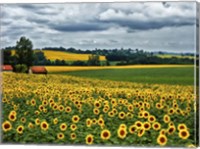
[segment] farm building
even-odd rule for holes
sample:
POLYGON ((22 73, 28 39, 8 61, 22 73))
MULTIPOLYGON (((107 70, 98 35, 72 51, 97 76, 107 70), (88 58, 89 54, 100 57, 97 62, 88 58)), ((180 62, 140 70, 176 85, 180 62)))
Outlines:
POLYGON ((29 69, 29 73, 38 74, 47 74, 47 71, 45 67, 43 66, 33 66, 29 69))
POLYGON ((13 72, 13 67, 10 65, 3 65, 2 67, 2 71, 9 72, 13 72))

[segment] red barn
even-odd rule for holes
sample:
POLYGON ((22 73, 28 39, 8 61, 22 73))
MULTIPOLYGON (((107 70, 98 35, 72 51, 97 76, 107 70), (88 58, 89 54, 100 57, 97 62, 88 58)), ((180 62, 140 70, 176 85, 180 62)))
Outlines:
POLYGON ((10 65, 3 65, 2 67, 2 71, 11 72, 13 72, 13 67, 10 65))
POLYGON ((43 66, 33 66, 29 69, 29 73, 38 74, 47 74, 47 71, 45 67, 43 66))

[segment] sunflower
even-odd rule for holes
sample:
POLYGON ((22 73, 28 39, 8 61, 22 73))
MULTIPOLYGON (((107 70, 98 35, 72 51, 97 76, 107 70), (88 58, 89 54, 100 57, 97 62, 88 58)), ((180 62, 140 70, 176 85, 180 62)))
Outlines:
POLYGON ((53 121, 53 122, 55 126, 58 122, 58 118, 54 118, 53 121))
POLYGON ((186 110, 188 112, 192 111, 191 110, 191 107, 187 107, 186 110))
POLYGON ((172 108, 171 107, 168 111, 169 116, 170 115, 174 114, 175 110, 172 108))
POLYGON ((187 130, 183 129, 184 130, 180 130, 179 133, 179 137, 185 140, 186 139, 190 136, 190 134, 187 130))
POLYGON ((167 130, 165 129, 161 129, 159 133, 161 135, 165 135, 167 132, 167 130))
POLYGON ((6 132, 11 130, 12 129, 12 125, 9 121, 5 121, 2 125, 3 132, 4 130, 6 132))
POLYGON ((26 118, 24 117, 22 117, 21 120, 22 123, 25 123, 26 122, 26 118))
POLYGON ((169 123, 170 121, 171 120, 169 115, 165 114, 163 118, 163 120, 165 123, 169 123))
POLYGON ((93 135, 89 134, 85 137, 86 144, 90 145, 93 144, 94 139, 93 135))
POLYGON ((40 126, 42 130, 47 131, 49 127, 49 125, 46 121, 42 121, 44 122, 41 122, 40 126))
POLYGON ((64 139, 65 135, 62 133, 58 133, 57 136, 58 139, 60 140, 64 139))
POLYGON ((16 128, 18 129, 16 129, 18 134, 22 134, 24 129, 24 126, 21 125, 16 128))
POLYGON ((143 116, 144 118, 148 118, 149 116, 149 112, 145 111, 143 111, 143 116))
POLYGON ((129 104, 128 107, 128 111, 132 112, 134 109, 132 104, 129 104))
POLYGON ((178 125, 178 129, 179 131, 182 130, 187 129, 187 126, 184 124, 182 123, 178 125))
POLYGON ((127 129, 127 128, 126 124, 120 124, 119 128, 127 129))
POLYGON ((14 121, 18 118, 16 118, 16 114, 10 113, 8 117, 8 118, 10 121, 14 121))
POLYGON ((158 109, 162 109, 164 107, 160 104, 162 103, 156 103, 156 108, 158 109))
POLYGON ((167 130, 168 134, 170 135, 174 133, 176 129, 174 126, 170 126, 167 130))
POLYGON ((35 113, 35 115, 39 115, 41 113, 37 110, 33 113, 35 113))
POLYGON ((99 124, 97 125, 104 126, 104 122, 103 118, 99 118, 97 122, 99 124))
POLYGON ((35 119, 35 124, 38 125, 40 125, 40 119, 38 118, 35 119))
POLYGON ((51 102, 50 105, 51 109, 52 107, 52 110, 55 104, 54 102, 51 102))
POLYGON ((121 112, 119 112, 118 116, 120 119, 124 119, 126 115, 123 111, 121 112))
POLYGON ((151 126, 152 125, 148 122, 144 122, 143 125, 144 129, 146 130, 150 130, 151 126))
POLYGON ((56 104, 54 104, 53 109, 53 110, 57 110, 58 109, 58 105, 56 104))
POLYGON ((74 115, 72 118, 72 122, 74 123, 78 123, 80 119, 78 115, 74 115))
POLYGON ((168 123, 168 125, 169 127, 174 126, 175 126, 173 122, 172 121, 168 123))
POLYGON ((60 129, 61 131, 65 131, 67 128, 67 127, 66 123, 62 123, 61 125, 60 123, 60 129))
POLYGON ((137 121, 136 120, 135 125, 137 128, 138 129, 144 128, 143 127, 143 123, 141 121, 137 121))
POLYGON ((62 105, 61 104, 58 108, 60 112, 61 111, 62 112, 64 110, 64 106, 62 105))
POLYGON ((174 103, 173 106, 174 109, 177 109, 178 108, 178 104, 176 103, 174 103))
POLYGON ((16 117, 17 114, 15 110, 13 110, 9 113, 15 115, 16 117))
POLYGON ((157 131, 158 130, 160 130, 161 126, 162 125, 158 122, 154 122, 152 125, 152 128, 157 131))
POLYGON ((129 131, 132 135, 137 129, 137 127, 135 125, 131 125, 129 128, 129 131))
POLYGON ((103 112, 106 113, 107 113, 109 109, 107 108, 103 108, 103 112))
POLYGON ((44 107, 43 105, 39 105, 39 110, 42 111, 43 111, 44 107))
POLYGON ((116 99, 111 99, 111 103, 112 105, 116 105, 117 103, 116 99))
POLYGON ((7 102, 7 98, 3 98, 2 101, 3 103, 7 102))
POLYGON ((127 112, 126 116, 128 119, 132 119, 133 118, 133 114, 129 112, 127 112))
POLYGON ((167 141, 167 137, 164 135, 160 134, 157 139, 157 143, 161 146, 162 146, 166 145, 167 141))
POLYGON ((109 118, 110 117, 114 117, 115 116, 113 112, 111 111, 109 112, 108 113, 109 118))
POLYGON ((43 110, 44 113, 47 113, 47 109, 45 107, 43 110))
POLYGON ((143 118, 144 117, 143 113, 145 112, 141 111, 139 112, 138 113, 138 118, 143 118))
POLYGON ((95 101, 94 104, 94 105, 96 108, 100 108, 101 107, 101 103, 99 101, 95 101))
POLYGON ((47 106, 48 104, 47 100, 43 100, 42 103, 43 106, 47 106))
POLYGON ((116 108, 115 108, 111 110, 113 111, 112 112, 115 114, 119 113, 118 112, 116 108))
POLYGON ((108 140, 111 136, 111 134, 109 130, 105 129, 102 131, 101 130, 101 135, 100 135, 102 140, 108 140))
POLYGON ((138 133, 138 137, 140 137, 144 135, 145 131, 145 129, 143 128, 141 129, 139 129, 138 133))
POLYGON ((144 103, 141 101, 138 102, 138 103, 140 107, 142 107, 144 103))
POLYGON ((75 133, 71 133, 70 136, 71 140, 75 140, 76 138, 76 134, 75 133))
POLYGON ((29 128, 31 129, 35 127, 34 126, 31 122, 29 122, 28 127, 29 128))
POLYGON ((87 127, 91 127, 92 123, 92 120, 88 118, 86 120, 86 125, 87 127))
POLYGON ((101 112, 100 111, 98 108, 94 108, 93 111, 94 114, 97 115, 101 112))
POLYGON ((152 123, 156 121, 156 120, 155 116, 151 115, 149 115, 148 120, 151 124, 152 123))
POLYGON ((92 120, 92 124, 97 124, 97 120, 95 118, 93 119, 92 120))
POLYGON ((31 101, 31 105, 34 106, 36 105, 36 103, 35 99, 32 99, 31 101))
POLYGON ((117 132, 118 136, 120 139, 124 139, 126 137, 127 133, 126 128, 119 127, 119 128, 117 132))
POLYGON ((77 127, 76 124, 71 124, 70 127, 71 130, 74 131, 78 128, 77 127))

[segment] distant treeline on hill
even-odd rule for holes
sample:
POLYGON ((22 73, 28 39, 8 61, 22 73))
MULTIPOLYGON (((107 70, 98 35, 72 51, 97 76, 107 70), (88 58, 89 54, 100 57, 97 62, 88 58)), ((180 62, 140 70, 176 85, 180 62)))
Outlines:
MULTIPOLYGON (((118 49, 104 49, 84 50, 76 49, 72 47, 67 49, 62 47, 47 47, 40 49, 40 52, 35 52, 35 56, 34 65, 63 65, 84 66, 93 66, 98 65, 96 66, 105 65, 111 65, 109 64, 115 62, 115 65, 122 65, 143 64, 194 64, 194 59, 186 57, 179 58, 174 56, 170 57, 160 57, 156 55, 159 54, 161 55, 166 53, 162 52, 148 52, 143 50, 135 49, 122 49, 124 48, 118 49), (43 51, 46 51, 44 50, 48 50, 59 51, 68 52, 80 54, 90 54, 93 56, 89 58, 88 57, 88 61, 76 61, 69 63, 65 60, 57 60, 53 61, 46 58, 43 51), (105 56, 107 61, 103 63, 99 61, 99 55, 101 55, 105 56)), ((11 49, 15 49, 15 47, 8 47, 4 49, 3 48, 4 54, 4 63, 12 63, 10 62, 9 61, 9 52, 11 49)), ((184 56, 194 56, 194 54, 190 53, 185 53, 180 55, 184 56)), ((11 59, 15 59, 12 56, 11 59)))

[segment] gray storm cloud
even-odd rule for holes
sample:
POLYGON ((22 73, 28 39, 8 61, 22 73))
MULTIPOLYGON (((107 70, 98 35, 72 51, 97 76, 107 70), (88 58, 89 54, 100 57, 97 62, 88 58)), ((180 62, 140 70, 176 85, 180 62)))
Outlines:
POLYGON ((132 3, 88 3, 72 4, 68 3, 60 4, 11 4, 1 5, 1 40, 4 46, 14 46, 17 40, 22 36, 26 36, 31 39, 34 45, 34 48, 42 48, 45 46, 54 46, 73 47, 83 49, 108 48, 138 48, 151 51, 161 50, 177 52, 193 52, 195 48, 195 32, 196 6, 196 2, 148 2, 144 3, 134 2, 132 3))

